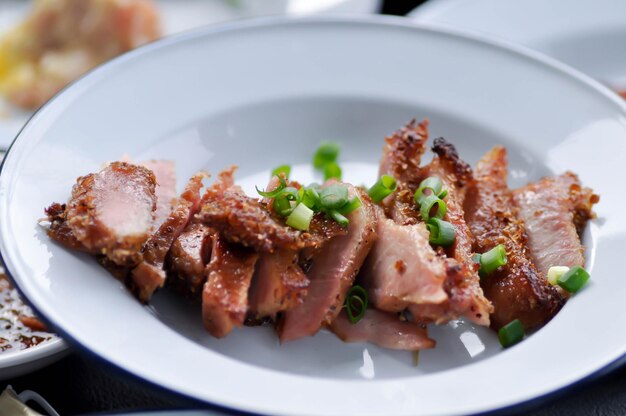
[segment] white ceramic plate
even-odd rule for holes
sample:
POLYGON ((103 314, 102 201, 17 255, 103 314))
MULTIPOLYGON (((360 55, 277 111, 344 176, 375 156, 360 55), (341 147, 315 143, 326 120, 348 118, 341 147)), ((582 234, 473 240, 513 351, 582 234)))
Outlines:
POLYGON ((64 336, 114 364, 152 382, 191 397, 232 408, 267 414, 314 415, 349 414, 447 415, 480 412, 514 405, 556 391, 617 361, 626 351, 625 310, 620 306, 626 282, 621 275, 621 248, 626 245, 625 195, 618 178, 626 148, 626 109, 623 103, 596 82, 556 62, 529 52, 442 30, 416 26, 405 19, 379 17, 375 19, 276 19, 242 22, 163 40, 121 57, 89 74, 42 108, 18 136, 4 163, 0 180, 0 247, 10 272, 33 304, 58 327, 64 336), (241 165, 237 178, 247 191, 267 180, 270 168, 285 161, 295 165, 293 176, 305 182, 313 179, 309 161, 320 140, 336 140, 343 144, 342 163, 347 181, 371 183, 375 178, 383 137, 413 117, 429 117, 434 137, 443 135, 458 145, 461 155, 473 163, 496 142, 511 149, 511 186, 517 186, 550 173, 573 169, 603 197, 597 208, 599 218, 588 227, 585 238, 592 282, 568 303, 550 323, 516 347, 502 351, 493 332, 461 322, 431 330, 440 345, 420 355, 420 366, 412 367, 410 353, 387 351, 365 344, 343 344, 328 332, 281 346, 269 328, 243 328, 218 341, 203 331, 198 307, 164 291, 157 294, 149 307, 142 306, 116 281, 87 256, 66 250, 51 242, 37 223, 48 203, 66 200, 77 176, 98 170, 102 163, 129 154, 135 159, 166 158, 176 161, 181 182, 202 167, 214 173, 233 163, 241 165))
POLYGON ((624 0, 528 0, 524 1, 512 0, 430 0, 409 14, 418 22, 441 25, 487 35, 519 43, 554 57, 582 71, 615 88, 626 89, 626 6, 624 0))
MULTIPOLYGON (((209 24, 255 16, 280 14, 303 15, 314 13, 342 13, 360 14, 375 13, 380 6, 380 0, 317 0, 313 2, 309 0, 202 0, 156 0, 163 18, 165 35, 174 34, 209 24)), ((0 150, 6 149, 32 114, 32 112, 19 109, 12 106, 0 97, 0 150)), ((0 34, 20 21, 31 6, 30 1, 20 0, 0 0, 0 34)))

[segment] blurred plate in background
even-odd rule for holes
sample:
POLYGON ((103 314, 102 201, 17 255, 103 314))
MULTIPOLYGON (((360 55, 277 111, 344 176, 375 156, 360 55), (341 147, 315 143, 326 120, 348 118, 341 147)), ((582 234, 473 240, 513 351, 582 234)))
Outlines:
POLYGON ((515 42, 539 51, 564 62, 592 76, 616 90, 626 90, 626 0, 528 0, 524 1, 512 0, 430 0, 409 14, 416 22, 441 25, 515 42))

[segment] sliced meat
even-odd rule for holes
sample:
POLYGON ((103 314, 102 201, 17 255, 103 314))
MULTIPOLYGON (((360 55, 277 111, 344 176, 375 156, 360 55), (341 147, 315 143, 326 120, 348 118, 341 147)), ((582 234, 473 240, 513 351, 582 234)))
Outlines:
MULTIPOLYGON (((437 317, 436 322, 441 323, 464 316, 473 322, 479 325, 489 326, 489 317, 494 307, 485 297, 481 288, 478 272, 478 265, 472 261, 472 249, 473 237, 465 220, 463 207, 468 186, 474 181, 471 167, 460 158, 454 146, 441 137, 434 140, 432 149, 435 154, 432 162, 426 167, 422 178, 433 176, 441 178, 444 189, 449 192, 445 199, 447 210, 445 220, 453 224, 456 232, 455 244, 445 250, 447 255, 454 259, 456 263, 448 261, 448 270, 447 277, 444 287, 449 299, 436 307, 427 305, 428 311, 423 311, 423 315, 437 317)), ((419 308, 412 308, 413 317, 420 317, 419 308)))
POLYGON ((88 251, 81 242, 76 239, 66 220, 66 204, 53 203, 50 207, 46 208, 45 211, 47 218, 50 223, 47 233, 49 237, 66 247, 71 249, 83 251, 88 251))
POLYGON ((425 349, 434 348, 436 344, 434 340, 428 338, 426 328, 407 321, 402 321, 398 318, 397 314, 379 311, 374 309, 367 309, 364 316, 356 324, 352 324, 345 313, 340 313, 328 328, 344 342, 368 342, 386 348, 400 350, 416 351, 425 349))
POLYGON ((188 295, 193 298, 200 295, 201 291, 206 279, 205 268, 210 259, 212 238, 212 232, 206 225, 199 223, 191 223, 187 227, 174 242, 168 254, 167 261, 168 268, 171 273, 170 283, 181 292, 188 295))
POLYGON ((274 253, 264 253, 260 257, 249 293, 249 314, 252 319, 257 320, 268 317, 274 319, 277 313, 291 309, 301 303, 310 282, 298 264, 300 254, 296 251, 282 250, 274 253))
POLYGON ((165 258, 172 245, 199 209, 203 185, 202 180, 209 175, 204 172, 199 172, 192 177, 178 200, 175 208, 164 222, 146 243, 142 251, 142 261, 131 271, 132 288, 142 302, 147 302, 157 289, 163 287, 166 277, 164 266, 165 258))
POLYGON ((220 233, 230 242, 241 244, 261 252, 271 253, 278 249, 298 249, 302 247, 300 233, 296 230, 281 223, 271 216, 267 209, 257 200, 246 196, 241 188, 232 184, 232 176, 235 170, 231 168, 231 170, 222 174, 217 186, 210 187, 203 197, 202 206, 197 218, 206 225, 220 233))
POLYGON ((313 258, 311 267, 306 274, 311 283, 302 304, 293 309, 286 312, 285 317, 279 329, 280 338, 282 342, 294 340, 309 335, 315 334, 322 325, 326 325, 333 321, 340 311, 346 295, 365 259, 376 239, 376 227, 377 217, 372 203, 367 194, 348 184, 350 198, 358 195, 362 202, 362 206, 348 215, 349 222, 348 233, 333 238, 323 245, 313 258))
POLYGON ((67 225, 76 239, 91 253, 104 255, 117 265, 130 266, 137 264, 141 259, 141 248, 151 234, 156 204, 155 188, 156 180, 152 172, 143 167, 121 162, 113 162, 98 173, 78 178, 72 190, 72 196, 66 207, 65 218, 67 225))
POLYGON ((393 176, 399 183, 415 189, 420 183, 415 179, 419 177, 421 159, 426 149, 426 144, 428 137, 428 119, 418 124, 414 118, 408 124, 385 139, 385 144, 379 170, 379 175, 387 174, 393 176))
POLYGON ((422 170, 420 166, 421 159, 426 149, 426 144, 428 137, 428 119, 418 123, 412 119, 406 126, 386 138, 379 170, 380 175, 387 174, 393 176, 398 182, 397 190, 383 201, 383 206, 388 217, 392 218, 397 224, 410 225, 418 223, 421 218, 413 200, 413 193, 419 186, 422 170))
POLYGON ((592 215, 591 207, 600 200, 590 188, 583 188, 577 176, 569 171, 559 176, 544 178, 514 191, 514 200, 519 210, 520 219, 524 221, 528 238, 528 247, 530 256, 538 270, 543 276, 547 276, 548 269, 553 266, 584 266, 583 247, 580 240, 580 233, 592 215))
POLYGON ((204 286, 202 300, 202 315, 204 325, 208 332, 218 338, 222 338, 232 331, 233 327, 241 327, 246 316, 248 301, 248 291, 259 255, 250 249, 237 244, 228 243, 220 234, 215 234, 213 238, 211 260, 206 269, 207 280, 204 286))
POLYGON ((393 312, 401 311, 411 304, 438 304, 446 301, 448 297, 443 288, 446 277, 446 271, 444 259, 436 254, 429 242, 429 234, 423 222, 412 225, 400 225, 380 214, 376 230, 377 239, 368 257, 361 274, 362 283, 368 290, 371 303, 378 309, 393 312))
POLYGON ((155 213, 155 228, 158 228, 166 220, 173 209, 177 198, 175 165, 173 161, 167 160, 150 160, 141 163, 141 165, 152 171, 155 175, 157 184, 155 192, 157 199, 157 205, 155 213))
POLYGON ((465 206, 466 220, 475 238, 474 251, 483 253, 502 243, 506 248, 508 263, 481 280, 484 292, 495 308, 491 318, 491 326, 497 329, 518 318, 527 329, 543 325, 557 313, 564 303, 564 299, 555 288, 542 277, 529 258, 526 246, 526 236, 523 224, 518 218, 511 193, 506 185, 507 167, 507 159, 506 150, 500 146, 496 146, 482 158, 477 167, 475 175, 476 181, 474 188, 468 195, 465 206))

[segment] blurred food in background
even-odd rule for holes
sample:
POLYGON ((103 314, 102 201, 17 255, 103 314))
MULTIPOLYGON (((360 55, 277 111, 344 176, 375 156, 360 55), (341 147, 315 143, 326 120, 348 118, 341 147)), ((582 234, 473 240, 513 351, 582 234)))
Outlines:
POLYGON ((39 107, 66 85, 95 66, 120 54, 160 37, 162 33, 160 16, 152 0, 35 0, 31 11, 24 21, 5 34, 0 41, 0 93, 10 102, 21 107, 31 109, 39 107))
POLYGON ((4 269, 0 265, 0 354, 4 352, 10 352, 25 349, 57 338, 54 334, 49 333, 45 326, 39 319, 35 317, 32 310, 22 302, 18 294, 17 290, 13 288, 4 273, 4 269))

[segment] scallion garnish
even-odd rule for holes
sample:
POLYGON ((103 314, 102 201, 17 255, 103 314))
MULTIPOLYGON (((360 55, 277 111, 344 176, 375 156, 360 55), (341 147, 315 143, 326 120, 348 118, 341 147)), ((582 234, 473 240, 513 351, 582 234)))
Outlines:
POLYGON ((557 285, 558 284, 557 280, 567 272, 569 271, 569 267, 563 266, 553 266, 549 268, 547 275, 547 279, 549 283, 553 285, 557 285))
POLYGON ((420 206, 420 213, 422 217, 423 221, 428 222, 432 217, 442 219, 444 218, 447 211, 447 204, 436 195, 432 194, 424 198, 420 206))
POLYGON ((292 227, 301 231, 305 231, 309 229, 310 223, 314 215, 313 209, 312 210, 302 203, 299 203, 287 217, 286 224, 292 227))
POLYGON ((337 211, 333 210, 328 212, 328 215, 335 221, 343 227, 345 227, 349 225, 349 220, 343 215, 337 211))
POLYGON ((281 165, 277 167, 271 172, 271 177, 275 176, 279 176, 280 177, 282 173, 286 179, 289 179, 289 176, 291 172, 291 166, 289 165, 281 165))
POLYGON ((326 181, 330 179, 336 179, 341 180, 342 176, 342 171, 339 165, 335 162, 330 162, 325 165, 324 164, 323 171, 324 181, 326 181))
POLYGON ((574 266, 561 276, 557 280, 557 284, 561 287, 567 291, 571 293, 575 293, 582 289, 590 277, 589 273, 583 268, 579 266, 574 266))
POLYGON ((359 197, 355 196, 346 204, 337 211, 343 215, 347 215, 354 211, 360 207, 362 206, 362 202, 359 197))
POLYGON ((312 187, 305 188, 301 188, 302 193, 301 198, 302 203, 306 205, 309 208, 315 211, 319 210, 321 204, 320 200, 320 196, 316 188, 312 187))
POLYGON ((264 191, 260 191, 255 185, 255 188, 258 194, 266 198, 270 198, 270 199, 274 198, 280 194, 287 186, 285 179, 281 176, 283 175, 278 175, 280 182, 279 186, 273 190, 268 192, 264 191))
POLYGON ((346 299, 344 305, 345 306, 348 318, 352 324, 355 324, 361 320, 365 313, 368 303, 368 293, 362 286, 358 285, 353 285, 350 289, 347 294, 346 299))
POLYGON ((480 273, 482 276, 486 276, 492 273, 499 267, 507 264, 507 254, 504 245, 501 244, 484 253, 480 257, 480 273))
POLYGON ((506 348, 511 346, 521 341, 524 337, 524 329, 522 324, 519 319, 515 319, 501 328, 498 332, 499 341, 502 346, 506 348))
POLYGON ((424 199, 430 195, 434 195, 442 199, 447 195, 447 191, 443 190, 443 184, 440 178, 432 176, 434 177, 429 177, 423 180, 414 195, 414 199, 417 205, 421 206, 424 199), (442 194, 443 191, 445 194, 442 194))
POLYGON ((454 226, 448 222, 435 217, 428 219, 426 226, 430 234, 429 237, 429 242, 433 244, 444 246, 448 246, 453 244, 455 240, 456 236, 456 232, 454 226))
POLYGON ((376 183, 368 190, 368 194, 373 201, 377 203, 381 202, 385 198, 395 191, 397 187, 397 181, 392 176, 386 175, 382 175, 376 183))
POLYGON ((279 194, 274 198, 273 206, 274 210, 278 215, 283 216, 288 216, 292 212, 294 208, 300 201, 300 197, 299 192, 296 188, 292 187, 287 187, 279 194))
POLYGON ((321 170, 329 163, 336 162, 339 154, 340 148, 337 143, 329 142, 322 142, 313 157, 313 164, 316 169, 321 170))
POLYGON ((320 198, 320 203, 322 208, 326 210, 337 210, 341 208, 348 203, 348 189, 346 185, 340 184, 333 184, 324 188, 319 192, 320 198))

